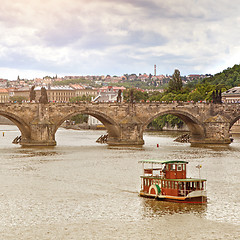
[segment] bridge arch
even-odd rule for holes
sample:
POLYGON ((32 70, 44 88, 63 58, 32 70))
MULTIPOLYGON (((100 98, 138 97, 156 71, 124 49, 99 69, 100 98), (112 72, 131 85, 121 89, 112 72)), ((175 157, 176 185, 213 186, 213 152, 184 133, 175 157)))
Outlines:
POLYGON ((88 110, 85 109, 76 111, 70 113, 62 118, 61 119, 61 120, 57 122, 55 126, 55 130, 54 134, 55 134, 57 130, 65 120, 67 120, 74 116, 78 114, 83 114, 90 115, 96 118, 103 123, 103 124, 106 128, 108 133, 108 139, 118 139, 120 135, 120 130, 118 124, 112 118, 105 114, 101 112, 93 110, 88 110))
POLYGON ((179 117, 188 127, 189 131, 190 131, 191 139, 203 139, 205 136, 206 135, 204 126, 203 125, 198 119, 189 113, 184 111, 178 110, 169 110, 165 111, 159 112, 152 116, 144 123, 143 127, 143 131, 147 128, 148 124, 149 124, 157 117, 169 114, 179 117))
POLYGON ((16 115, 11 113, 0 111, 0 115, 8 119, 12 122, 17 126, 21 133, 22 140, 26 139, 30 139, 31 135, 31 131, 29 126, 28 125, 24 120, 20 118, 16 115))
POLYGON ((236 117, 235 117, 232 119, 231 119, 229 127, 229 132, 230 130, 236 122, 240 120, 240 115, 236 117))

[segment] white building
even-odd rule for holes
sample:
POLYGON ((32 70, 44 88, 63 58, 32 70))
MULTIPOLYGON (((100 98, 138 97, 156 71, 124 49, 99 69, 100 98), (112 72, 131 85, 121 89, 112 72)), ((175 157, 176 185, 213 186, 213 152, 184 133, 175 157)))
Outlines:
MULTIPOLYGON (((240 87, 234 87, 222 93, 222 102, 225 103, 240 104, 240 87)), ((240 120, 239 120, 232 126, 231 131, 233 133, 240 133, 240 120)))
MULTIPOLYGON (((104 87, 99 89, 99 94, 94 100, 93 98, 93 102, 115 102, 117 101, 118 91, 120 90, 122 91, 126 89, 123 87, 115 87, 107 86, 109 87, 104 87)), ((92 127, 94 126, 98 128, 104 127, 102 123, 99 120, 92 116, 89 116, 88 123, 90 127, 92 127)))

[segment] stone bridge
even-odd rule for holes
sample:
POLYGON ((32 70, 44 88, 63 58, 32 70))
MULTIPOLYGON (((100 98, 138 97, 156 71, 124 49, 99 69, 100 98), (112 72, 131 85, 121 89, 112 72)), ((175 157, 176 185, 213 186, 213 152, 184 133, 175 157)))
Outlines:
POLYGON ((240 105, 234 104, 182 103, 177 103, 165 104, 156 102, 154 103, 59 103, 40 104, 38 103, 4 103, 0 104, 0 115, 9 119, 20 129, 22 138, 21 145, 26 146, 52 146, 56 145, 55 134, 60 125, 66 120, 77 114, 87 114, 95 117, 101 121, 105 126, 109 134, 108 145, 144 145, 143 133, 150 122, 155 118, 162 115, 169 114, 175 115, 184 121, 187 125, 190 131, 190 139, 191 143, 202 144, 227 144, 231 143, 229 131, 232 126, 240 117, 240 105))

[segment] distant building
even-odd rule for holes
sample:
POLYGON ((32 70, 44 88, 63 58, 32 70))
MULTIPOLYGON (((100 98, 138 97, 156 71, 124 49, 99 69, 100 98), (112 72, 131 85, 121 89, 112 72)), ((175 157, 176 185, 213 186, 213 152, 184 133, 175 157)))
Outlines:
POLYGON ((9 101, 9 93, 7 89, 1 88, 0 91, 0 103, 4 103, 9 101))
MULTIPOLYGON (((68 86, 50 86, 46 87, 49 102, 69 102, 71 98, 75 96, 75 94, 74 89, 68 86)), ((24 87, 19 89, 15 89, 11 90, 11 96, 22 96, 26 98, 28 100, 30 100, 30 87, 28 86, 29 87, 24 87)), ((38 86, 34 89, 36 93, 36 101, 38 101, 41 95, 41 86, 38 86)))
POLYGON ((122 91, 126 90, 126 88, 122 86, 123 87, 116 87, 108 86, 104 86, 106 87, 99 88, 99 93, 105 92, 109 92, 114 91, 112 92, 118 93, 119 90, 123 90, 122 91))
POLYGON ((226 103, 240 103, 240 87, 235 87, 233 88, 232 88, 222 93, 222 101, 226 103))
POLYGON ((0 79, 0 87, 2 88, 6 88, 8 84, 8 80, 6 79, 0 79))
POLYGON ((108 87, 103 87, 99 89, 99 93, 97 97, 92 101, 95 102, 115 102, 117 101, 118 91, 121 90, 122 92, 127 89, 124 87, 118 87, 106 86, 108 87))
POLYGON ((87 96, 97 96, 98 94, 98 89, 90 87, 85 87, 78 84, 70 84, 70 87, 74 89, 75 91, 75 97, 81 96, 80 97, 84 95, 87 96))
MULTIPOLYGON (((222 102, 225 103, 233 103, 240 104, 240 87, 236 87, 232 88, 222 93, 222 102)), ((232 126, 231 131, 233 133, 240 133, 240 120, 239 120, 232 126)))
POLYGON ((191 81, 195 79, 203 79, 209 77, 209 75, 203 74, 191 74, 187 76, 187 79, 191 81))
MULTIPOLYGON (((126 89, 125 87, 113 87, 109 86, 107 87, 103 87, 99 89, 99 94, 94 100, 93 98, 93 102, 115 102, 117 101, 118 91, 121 90, 123 90, 122 91, 126 89)), ((103 125, 99 120, 92 116, 89 116, 88 123, 90 127, 99 127, 97 128, 103 127, 103 125)))

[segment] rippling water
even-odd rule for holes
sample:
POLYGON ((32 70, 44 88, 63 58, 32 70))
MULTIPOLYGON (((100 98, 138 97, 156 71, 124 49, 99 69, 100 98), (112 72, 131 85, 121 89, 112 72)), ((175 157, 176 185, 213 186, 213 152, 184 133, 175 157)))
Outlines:
POLYGON ((15 126, 0 126, 0 167, 0 239, 127 239, 240 239, 240 143, 240 138, 236 136, 234 142, 229 146, 210 146, 192 147, 188 144, 173 142, 174 133, 146 133, 144 137, 145 143, 144 147, 111 147, 95 143, 96 139, 105 132, 97 131, 79 131, 59 129, 56 136, 58 146, 50 148, 23 148, 10 142, 20 133, 15 126), (194 167, 199 163, 203 165, 200 177, 207 178, 208 202, 207 206, 175 203, 167 203, 139 197, 141 166, 137 161, 141 159, 184 159, 189 161, 188 168, 188 176, 198 177, 198 170, 194 167))

